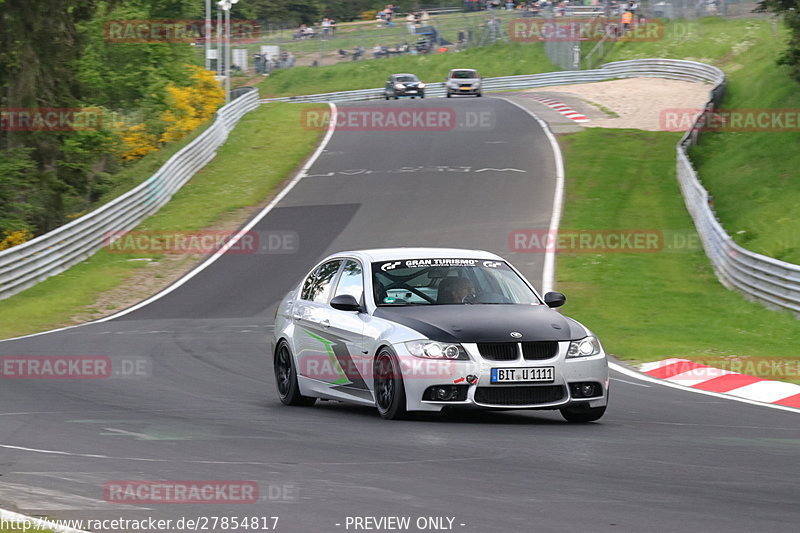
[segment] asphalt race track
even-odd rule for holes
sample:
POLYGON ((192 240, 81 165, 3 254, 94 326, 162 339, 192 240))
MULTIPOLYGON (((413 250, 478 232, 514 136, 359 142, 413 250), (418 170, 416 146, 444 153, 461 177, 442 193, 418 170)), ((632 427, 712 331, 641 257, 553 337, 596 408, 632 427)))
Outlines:
POLYGON ((115 320, 0 343, 0 355, 104 355, 117 365, 136 360, 147 366, 143 376, 90 380, 43 380, 3 379, 0 385, 0 507, 61 518, 279 517, 278 532, 345 532, 348 516, 409 516, 413 528, 418 517, 451 517, 453 530, 468 532, 566 531, 617 532, 796 532, 800 518, 800 419, 797 414, 678 390, 613 372, 610 410, 599 423, 568 425, 557 412, 477 412, 386 422, 372 409, 322 402, 311 408, 289 408, 279 404, 272 375, 268 341, 276 302, 324 255, 341 249, 410 245, 484 248, 507 257, 539 286, 543 255, 509 253, 508 233, 516 229, 547 229, 552 212, 555 168, 549 142, 535 120, 501 98, 372 102, 358 107, 450 108, 460 122, 467 112, 482 112, 489 122, 474 128, 462 122, 452 131, 337 131, 307 175, 253 230, 295 236, 299 245, 291 252, 226 255, 168 295, 115 320), (105 501, 104 486, 118 480, 252 480, 260 486, 257 504, 119 504, 105 501))

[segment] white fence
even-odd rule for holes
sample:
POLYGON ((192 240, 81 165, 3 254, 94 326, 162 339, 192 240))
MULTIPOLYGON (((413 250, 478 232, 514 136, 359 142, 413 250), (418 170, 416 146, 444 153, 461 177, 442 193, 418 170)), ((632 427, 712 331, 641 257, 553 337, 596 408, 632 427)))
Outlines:
MULTIPOLYGON (((722 227, 709 203, 708 194, 701 184, 686 152, 696 141, 700 132, 696 126, 684 136, 677 147, 677 173, 687 208, 693 219, 706 251, 722 283, 768 305, 800 313, 800 265, 779 261, 745 249, 735 243, 722 227)), ((580 71, 564 71, 541 74, 488 78, 483 80, 483 90, 488 92, 578 83, 585 83, 635 77, 652 77, 710 83, 708 111, 718 104, 725 89, 725 75, 720 69, 706 64, 691 61, 659 59, 643 59, 608 63, 597 69, 580 71)), ((383 99, 383 88, 263 100, 261 101, 318 102, 344 102, 383 99)), ((426 96, 444 96, 444 83, 431 83, 426 86, 426 96)), ((697 121, 703 116, 698 113, 697 121)))
POLYGON ((217 150, 225 141, 229 133, 244 114, 258 107, 258 92, 254 89, 219 110, 213 124, 194 140, 170 158, 155 174, 140 185, 101 207, 67 224, 18 246, 0 252, 0 299, 6 298, 61 272, 90 256, 102 246, 109 232, 124 231, 134 228, 145 218, 154 213, 170 199, 192 176, 215 156, 217 150))

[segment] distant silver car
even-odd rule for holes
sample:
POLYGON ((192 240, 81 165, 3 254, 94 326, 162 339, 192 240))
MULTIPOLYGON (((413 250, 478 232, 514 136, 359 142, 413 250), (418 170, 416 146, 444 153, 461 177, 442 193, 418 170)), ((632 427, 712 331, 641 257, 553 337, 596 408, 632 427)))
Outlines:
POLYGON ((452 69, 449 73, 445 81, 446 96, 449 98, 453 95, 457 94, 464 95, 474 95, 478 97, 482 97, 482 81, 478 72, 473 69, 452 69))
POLYGON ((597 337, 581 324, 551 309, 566 302, 562 293, 549 292, 542 299, 521 274, 501 258, 485 251, 426 248, 401 248, 342 252, 323 259, 277 307, 274 334, 274 371, 280 400, 286 405, 311 405, 319 398, 375 406, 382 417, 390 419, 402 418, 410 411, 440 411, 444 408, 473 407, 495 409, 558 409, 569 422, 589 422, 601 418, 606 410, 609 383, 607 358, 597 337))

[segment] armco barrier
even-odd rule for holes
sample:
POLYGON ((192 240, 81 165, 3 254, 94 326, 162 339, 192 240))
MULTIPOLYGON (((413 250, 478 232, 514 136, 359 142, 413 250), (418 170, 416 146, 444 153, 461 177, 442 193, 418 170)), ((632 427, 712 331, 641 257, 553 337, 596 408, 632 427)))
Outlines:
POLYGON ((103 245, 104 238, 110 231, 125 231, 133 228, 164 205, 192 176, 215 156, 217 150, 225 141, 229 133, 244 114, 258 107, 258 92, 252 89, 219 110, 213 124, 194 140, 174 155, 151 177, 140 185, 101 207, 67 224, 18 246, 0 252, 0 299, 4 299, 64 270, 88 257, 103 245))
MULTIPOLYGON (((745 249, 735 243, 722 227, 709 203, 709 195, 701 184, 687 154, 687 149, 697 142, 699 131, 697 123, 703 116, 699 112, 694 127, 684 135, 677 147, 677 175, 687 207, 718 277, 726 286, 740 290, 746 295, 770 306, 800 313, 800 266, 764 256, 745 249)), ((642 59, 608 63, 597 69, 578 71, 563 71, 540 74, 487 78, 483 80, 483 90, 487 92, 530 88, 577 83, 587 83, 634 77, 651 77, 673 79, 711 84, 706 111, 712 110, 720 101, 726 85, 725 74, 714 66, 692 61, 661 59, 642 59)), ((383 88, 371 89, 261 100, 263 102, 276 101, 299 102, 344 102, 383 99, 383 88)), ((444 96, 444 83, 431 83, 426 86, 426 96, 444 96)))
MULTIPOLYGON (((210 128, 170 160, 150 179, 135 189, 93 212, 34 240, 0 253, 0 299, 11 295, 75 264, 100 248, 105 232, 130 229, 169 200, 173 193, 212 157, 242 115, 257 106, 257 94, 253 91, 220 110, 218 118, 210 128)), ((708 194, 699 181, 685 150, 697 141, 700 129, 695 127, 684 135, 677 147, 677 173, 687 208, 693 219, 706 251, 720 280, 727 286, 738 289, 747 295, 769 305, 800 313, 800 266, 776 260, 747 250, 736 244, 721 226, 709 204, 708 194)), ((595 70, 557 72, 483 79, 483 90, 487 92, 579 83, 586 83, 633 77, 654 77, 711 83, 708 109, 712 109, 720 100, 725 87, 725 75, 718 68, 693 61, 658 59, 643 59, 608 63, 595 70)), ((343 102, 383 99, 382 89, 371 89, 260 100, 295 102, 343 102)), ((430 83, 426 89, 427 96, 444 96, 444 83, 430 83)))

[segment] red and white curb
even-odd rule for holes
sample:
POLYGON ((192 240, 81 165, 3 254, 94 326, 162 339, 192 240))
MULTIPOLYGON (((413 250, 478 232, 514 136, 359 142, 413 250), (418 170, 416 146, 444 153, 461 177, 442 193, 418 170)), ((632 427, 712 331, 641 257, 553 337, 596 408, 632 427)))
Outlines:
POLYGON ((564 116, 578 123, 589 122, 589 118, 563 103, 559 101, 544 97, 532 94, 526 94, 525 96, 543 104, 558 112, 564 116))
POLYGON ((660 361, 641 364, 639 369, 649 376, 665 380, 675 384, 689 387, 699 390, 730 395, 749 400, 800 409, 800 385, 761 378, 712 367, 684 359, 673 358, 660 361))

